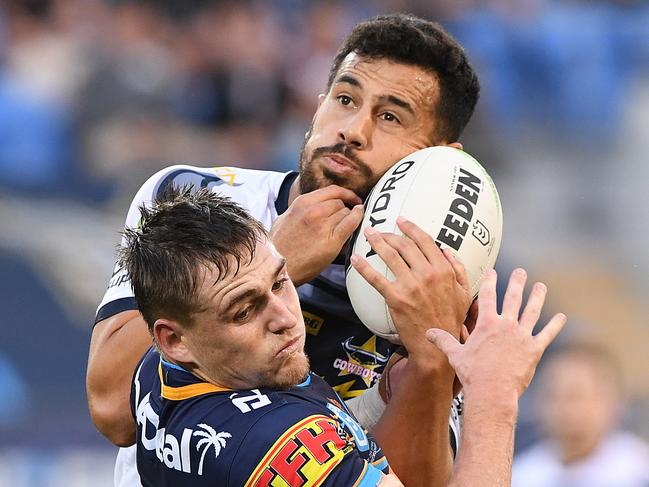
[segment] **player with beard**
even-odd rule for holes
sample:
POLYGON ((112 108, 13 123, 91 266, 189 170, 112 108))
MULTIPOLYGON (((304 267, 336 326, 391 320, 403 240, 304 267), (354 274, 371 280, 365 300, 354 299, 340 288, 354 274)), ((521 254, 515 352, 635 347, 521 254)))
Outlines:
MULTIPOLYGON (((381 16, 356 26, 334 59, 326 93, 322 95, 299 159, 300 174, 228 168, 169 167, 152 176, 137 193, 127 216, 126 228, 137 228, 140 219, 139 206, 153 201, 169 184, 195 184, 231 198, 240 203, 269 230, 272 243, 287 260, 288 274, 298 288, 307 331, 306 347, 314 372, 326 379, 344 399, 363 400, 355 409, 366 414, 363 423, 370 427, 403 482, 412 485, 445 485, 451 473, 452 455, 449 446, 449 412, 453 398, 454 373, 442 352, 415 340, 407 345, 409 357, 392 370, 400 386, 379 396, 379 387, 385 385, 384 370, 396 346, 371 334, 354 315, 344 287, 344 262, 340 257, 346 242, 363 218, 362 198, 389 167, 406 155, 424 147, 442 145, 461 147, 456 141, 470 117, 478 97, 479 83, 460 46, 436 24, 405 15, 381 16)), ((135 425, 128 409, 130 379, 137 362, 151 343, 124 268, 117 266, 97 313, 89 354, 87 385, 90 411, 97 428, 116 444, 124 446, 134 443, 135 425)), ((403 236, 368 236, 374 241, 380 240, 407 260, 413 257, 427 262, 421 275, 385 295, 393 315, 399 315, 413 337, 433 326, 444 328, 458 338, 471 300, 458 264, 412 223, 402 223, 403 236)), ((128 452, 121 451, 116 472, 117 485, 138 485, 132 470, 121 468, 129 465, 128 452)), ((453 423, 452 444, 457 444, 457 423, 453 423)))

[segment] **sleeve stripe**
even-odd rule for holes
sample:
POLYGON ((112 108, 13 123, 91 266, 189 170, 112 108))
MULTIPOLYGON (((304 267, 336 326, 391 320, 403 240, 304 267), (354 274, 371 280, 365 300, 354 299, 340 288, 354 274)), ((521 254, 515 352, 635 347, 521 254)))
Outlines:
POLYGON ((134 297, 127 297, 125 298, 121 298, 110 302, 100 308, 97 312, 94 325, 103 320, 111 317, 121 312, 131 310, 137 310, 138 308, 136 301, 134 297))
POLYGON ((281 184, 275 203, 275 208, 278 214, 279 215, 283 214, 288 208, 288 203, 290 191, 292 184, 298 176, 298 173, 294 171, 290 171, 285 177, 281 184))
POLYGON ((380 481, 381 477, 383 476, 382 472, 375 467, 368 463, 365 470, 357 482, 353 487, 376 487, 380 481))
POLYGON ((386 458, 382 456, 382 458, 372 463, 372 465, 376 468, 380 470, 384 470, 389 467, 388 466, 388 462, 386 458))

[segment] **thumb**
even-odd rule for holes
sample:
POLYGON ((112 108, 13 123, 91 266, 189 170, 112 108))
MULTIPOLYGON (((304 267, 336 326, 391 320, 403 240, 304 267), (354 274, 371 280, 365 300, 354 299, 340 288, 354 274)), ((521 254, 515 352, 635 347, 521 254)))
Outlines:
POLYGON ((347 240, 361 223, 364 215, 364 209, 363 205, 355 205, 352 209, 340 222, 334 231, 334 235, 343 242, 347 240))
POLYGON ((444 353, 449 358, 461 345, 451 334, 444 330, 435 328, 433 328, 426 331, 426 338, 444 353))

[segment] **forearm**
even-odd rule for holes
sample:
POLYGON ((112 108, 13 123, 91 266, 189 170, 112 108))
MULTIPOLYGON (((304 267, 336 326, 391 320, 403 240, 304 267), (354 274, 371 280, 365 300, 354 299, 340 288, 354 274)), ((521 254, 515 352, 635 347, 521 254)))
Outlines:
POLYGON ((127 446, 135 442, 135 426, 129 404, 131 382, 135 366, 144 353, 151 345, 151 339, 146 326, 138 311, 127 311, 98 323, 93 330, 89 353, 86 386, 90 415, 97 429, 116 445, 127 446))
POLYGON ((498 401, 485 401, 483 397, 465 392, 465 403, 463 419, 462 442, 454 472, 449 487, 505 487, 511 485, 511 476, 515 426, 518 409, 518 402, 514 392, 509 398, 498 401))
POLYGON ((372 432, 381 446, 390 464, 405 486, 446 486, 452 470, 452 459, 449 441, 449 430, 448 421, 452 398, 453 372, 443 358, 443 365, 431 366, 430 362, 419 362, 411 356, 405 367, 397 388, 393 392, 385 412, 372 432))

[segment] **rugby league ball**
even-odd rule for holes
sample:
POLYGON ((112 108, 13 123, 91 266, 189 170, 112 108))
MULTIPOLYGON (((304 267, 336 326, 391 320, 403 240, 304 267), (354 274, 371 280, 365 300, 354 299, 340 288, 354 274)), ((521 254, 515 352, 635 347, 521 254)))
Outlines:
MULTIPOLYGON (((379 256, 373 251, 364 235, 364 229, 370 226, 381 232, 402 234, 396 223, 396 218, 401 215, 413 222, 434 238, 441 249, 450 248, 455 256, 465 267, 469 280, 470 292, 476 297, 484 271, 494 266, 500 248, 503 222, 501 204, 494 183, 481 164, 464 151, 444 146, 421 149, 402 159, 386 172, 374 187, 366 200, 364 218, 353 238, 351 251, 367 259, 371 266, 390 280, 394 280, 394 276, 379 256)), ((346 284, 352 306, 362 322, 375 334, 395 342, 400 340, 384 298, 350 265, 347 269, 346 284)))

